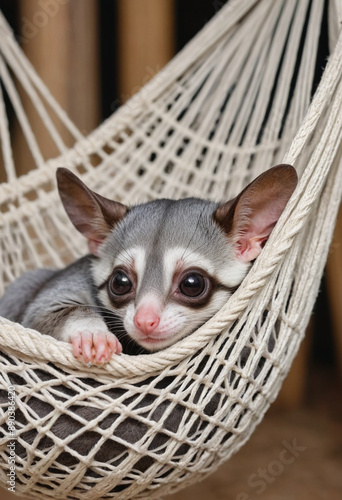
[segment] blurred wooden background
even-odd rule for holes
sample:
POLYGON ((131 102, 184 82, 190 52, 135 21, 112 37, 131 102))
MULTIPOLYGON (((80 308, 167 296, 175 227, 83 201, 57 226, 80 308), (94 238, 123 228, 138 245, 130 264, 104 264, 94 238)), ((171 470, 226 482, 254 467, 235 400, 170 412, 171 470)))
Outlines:
MULTIPOLYGON (((174 0, 2 0, 1 8, 12 26, 27 56, 45 83, 79 129, 85 134, 93 129, 161 69, 225 2, 216 0, 203 2, 174 0)), ((284 412, 296 411, 310 404, 313 391, 321 389, 312 377, 319 372, 324 373, 324 380, 331 380, 331 385, 342 377, 342 212, 341 210, 329 258, 322 289, 308 333, 275 405, 284 412)), ((37 135, 44 145, 44 155, 48 158, 58 154, 53 143, 48 139, 34 110, 26 102, 37 135)), ((21 172, 26 172, 33 166, 22 138, 19 133, 15 137, 15 149, 21 172)), ((0 500, 6 500, 13 497, 0 490, 0 500)), ((4 181, 4 175, 0 171, 0 180, 4 181)), ((67 144, 71 138, 65 136, 67 144)))

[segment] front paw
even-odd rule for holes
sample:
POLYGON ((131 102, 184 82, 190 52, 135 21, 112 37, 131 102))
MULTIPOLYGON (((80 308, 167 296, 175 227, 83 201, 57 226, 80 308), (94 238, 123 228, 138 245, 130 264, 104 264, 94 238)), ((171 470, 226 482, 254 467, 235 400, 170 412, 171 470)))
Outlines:
POLYGON ((69 341, 72 345, 73 353, 74 356, 81 361, 83 361, 87 364, 103 364, 108 362, 112 358, 113 353, 118 354, 122 353, 122 348, 121 344, 114 334, 113 334, 108 331, 101 331, 91 332, 87 329, 82 331, 78 331, 70 337, 69 341))

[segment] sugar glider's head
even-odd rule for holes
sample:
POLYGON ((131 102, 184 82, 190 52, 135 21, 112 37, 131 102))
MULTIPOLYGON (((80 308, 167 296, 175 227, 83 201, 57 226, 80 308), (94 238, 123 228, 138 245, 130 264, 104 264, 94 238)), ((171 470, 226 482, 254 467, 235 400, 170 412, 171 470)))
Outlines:
POLYGON ((80 179, 66 169, 58 169, 57 176, 60 195, 65 208, 74 225, 88 240, 90 251, 98 257, 93 264, 93 277, 101 303, 120 317, 129 336, 140 345, 150 351, 164 349, 195 330, 217 312, 245 276, 253 260, 257 257, 296 186, 297 178, 295 170, 290 165, 280 165, 267 171, 248 186, 233 200, 220 204, 195 198, 176 200, 162 199, 130 207, 102 197, 86 187, 80 179))

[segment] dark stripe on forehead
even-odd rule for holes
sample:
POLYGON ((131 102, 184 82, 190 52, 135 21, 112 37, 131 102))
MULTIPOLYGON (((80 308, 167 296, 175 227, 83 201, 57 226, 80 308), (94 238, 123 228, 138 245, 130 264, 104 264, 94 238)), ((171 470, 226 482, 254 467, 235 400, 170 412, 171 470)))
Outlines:
POLYGON ((136 299, 136 303, 146 294, 153 292, 161 298, 166 296, 167 291, 165 288, 166 278, 164 274, 164 259, 166 251, 170 248, 172 244, 173 232, 169 226, 174 211, 175 203, 173 200, 163 200, 157 217, 152 219, 154 225, 150 232, 145 234, 145 267, 143 276, 138 276, 138 293, 136 299))
MULTIPOLYGON (((138 295, 134 300, 139 301, 143 295, 151 292, 166 300, 169 289, 165 290, 166 285, 169 281, 169 276, 165 276, 164 259, 167 251, 175 247, 181 247, 189 251, 200 251, 206 258, 215 259, 215 249, 219 247, 218 243, 222 243, 222 232, 212 220, 212 214, 216 205, 211 202, 191 198, 180 200, 156 200, 132 208, 118 227, 108 247, 116 256, 118 252, 117 239, 127 249, 141 247, 145 252, 145 266, 142 277, 141 271, 137 269, 138 295)), ((168 270, 168 262, 165 266, 168 270)))
POLYGON ((158 249, 158 244, 155 248, 151 248, 145 252, 146 262, 143 276, 138 276, 138 293, 136 299, 137 303, 145 294, 152 292, 156 293, 159 297, 163 297, 165 294, 165 278, 164 273, 163 260, 164 256, 162 251, 158 249))

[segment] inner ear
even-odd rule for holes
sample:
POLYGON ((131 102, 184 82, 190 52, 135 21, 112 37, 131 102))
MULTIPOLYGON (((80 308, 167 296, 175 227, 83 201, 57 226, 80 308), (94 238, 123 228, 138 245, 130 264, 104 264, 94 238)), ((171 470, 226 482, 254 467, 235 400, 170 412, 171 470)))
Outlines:
POLYGON ((65 209, 71 221, 77 229, 87 238, 90 251, 96 255, 99 246, 118 223, 125 216, 128 211, 128 207, 120 203, 106 198, 90 190, 79 178, 66 168, 58 168, 56 173, 59 193, 65 209))
POLYGON ((247 262, 255 259, 260 253, 272 230, 284 209, 297 184, 297 175, 295 169, 289 165, 279 165, 263 173, 243 190, 236 198, 218 207, 214 214, 214 219, 226 233, 233 245, 238 259, 247 262))

